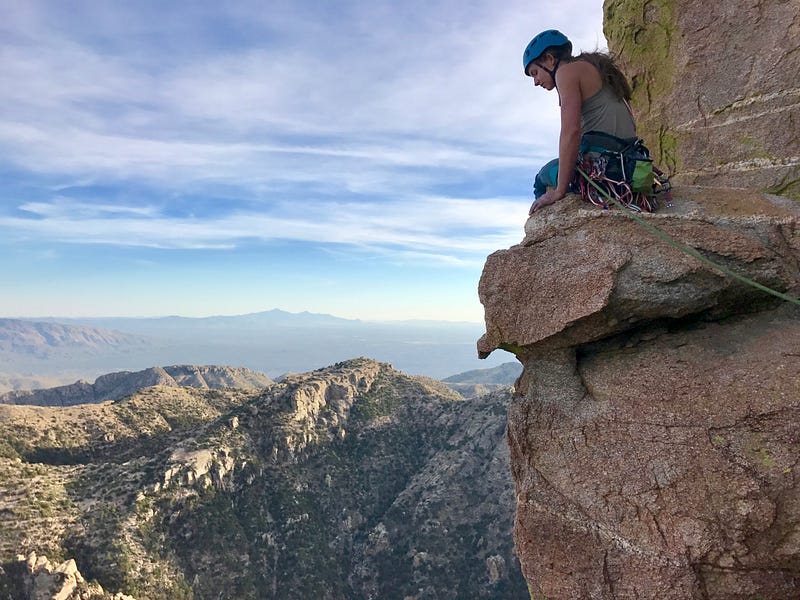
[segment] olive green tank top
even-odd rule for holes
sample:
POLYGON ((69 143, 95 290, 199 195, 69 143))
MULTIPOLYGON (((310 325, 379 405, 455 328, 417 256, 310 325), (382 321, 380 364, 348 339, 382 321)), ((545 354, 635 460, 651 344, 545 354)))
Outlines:
POLYGON ((616 96, 609 86, 603 86, 597 93, 583 102, 581 108, 581 132, 600 131, 622 138, 636 137, 636 130, 634 121, 628 106, 616 96))

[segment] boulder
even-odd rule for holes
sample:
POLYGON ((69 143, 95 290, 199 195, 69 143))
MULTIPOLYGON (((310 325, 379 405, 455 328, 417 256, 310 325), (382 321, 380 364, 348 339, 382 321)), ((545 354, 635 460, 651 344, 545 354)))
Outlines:
MULTIPOLYGON (((96 583, 87 583, 78 569, 75 560, 70 559, 58 564, 51 563, 46 556, 39 555, 34 550, 26 556, 18 555, 18 562, 23 565, 21 586, 24 600, 87 600, 106 597, 101 586, 96 583)), ((127 596, 118 600, 135 600, 127 596)))
MULTIPOLYGON (((523 243, 489 255, 479 285, 479 296, 485 310, 486 332, 477 346, 482 357, 499 347, 514 350, 545 342, 554 347, 567 347, 602 339, 660 319, 715 318, 775 304, 772 296, 731 278, 688 255, 649 231, 621 210, 599 210, 573 195, 527 221, 523 243)), ((761 284, 783 292, 796 285, 799 278, 800 229, 798 206, 794 201, 755 192, 689 187, 676 190, 673 204, 655 213, 642 215, 646 221, 684 245, 690 246, 726 267, 761 284)))

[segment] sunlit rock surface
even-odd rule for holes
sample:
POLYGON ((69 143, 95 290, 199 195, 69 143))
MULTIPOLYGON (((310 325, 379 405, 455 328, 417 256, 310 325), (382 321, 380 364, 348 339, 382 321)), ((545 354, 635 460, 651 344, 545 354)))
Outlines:
MULTIPOLYGON (((720 274, 661 240, 618 210, 602 211, 570 198, 528 220, 524 242, 489 256, 478 288, 485 308, 487 333, 478 344, 482 354, 501 348, 513 351, 525 367, 509 411, 508 436, 516 494, 515 542, 525 576, 536 598, 783 599, 800 595, 800 503, 797 482, 800 430, 800 309, 720 274)), ((725 266, 762 284, 797 295, 800 287, 800 212, 796 203, 782 198, 734 190, 678 188, 672 207, 644 217, 663 231, 725 266)))
POLYGON ((633 102, 639 132, 663 168, 678 175, 674 179, 680 183, 761 189, 800 199, 800 11, 795 0, 727 0, 723 2, 697 2, 690 0, 660 0, 645 2, 630 0, 604 0, 604 30, 611 51, 618 55, 634 89, 633 102))

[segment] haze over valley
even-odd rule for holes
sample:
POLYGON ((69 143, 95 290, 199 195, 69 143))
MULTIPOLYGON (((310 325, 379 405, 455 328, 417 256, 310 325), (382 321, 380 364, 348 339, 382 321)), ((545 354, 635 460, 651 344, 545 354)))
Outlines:
POLYGON ((363 356, 390 363, 403 372, 440 379, 474 369, 489 368, 514 359, 507 354, 481 361, 477 358, 475 343, 483 331, 483 325, 476 323, 437 321, 412 321, 378 322, 337 318, 330 315, 273 310, 246 315, 199 318, 170 317, 156 318, 97 318, 75 319, 49 318, 45 320, 0 319, 0 391, 49 387, 71 383, 79 379, 91 380, 103 374, 119 371, 136 371, 160 365, 186 364, 246 367, 275 378, 289 372, 305 372, 330 365, 345 359, 363 356))

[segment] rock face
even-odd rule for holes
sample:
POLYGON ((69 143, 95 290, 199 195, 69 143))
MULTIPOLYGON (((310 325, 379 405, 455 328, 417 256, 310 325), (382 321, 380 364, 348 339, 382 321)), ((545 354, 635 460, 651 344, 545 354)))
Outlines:
POLYGON ((242 367, 179 365, 163 367, 154 367, 136 372, 127 371, 112 373, 98 377, 93 384, 83 381, 68 385, 29 391, 14 391, 0 394, 0 403, 45 406, 65 406, 103 402, 109 400, 116 400, 129 396, 142 389, 154 386, 183 386, 213 389, 231 388, 252 389, 267 387, 273 383, 267 375, 242 367))
POLYGON ((17 589, 14 598, 20 597, 25 600, 100 600, 104 599, 115 600, 136 600, 132 597, 124 594, 106 595, 100 585, 96 583, 87 583, 79 571, 74 560, 70 559, 56 565, 50 562, 46 556, 38 556, 34 551, 25 556, 18 556, 18 571, 22 571, 18 580, 22 589, 17 589))
MULTIPOLYGON (((489 256, 479 287, 488 329, 478 346, 483 355, 499 347, 514 352, 525 367, 509 411, 508 435, 517 506, 514 541, 533 596, 554 599, 634 598, 666 600, 705 599, 782 599, 800 596, 800 497, 796 470, 800 461, 800 309, 721 275, 673 248, 620 212, 588 208, 573 196, 528 220, 524 242, 489 256)), ((790 200, 739 191, 676 188, 674 206, 646 217, 648 222, 740 274, 781 291, 800 292, 800 209, 790 200)))
POLYGON ((611 51, 619 56, 634 88, 634 106, 640 133, 663 168, 678 174, 674 181, 691 184, 757 188, 800 199, 800 88, 800 12, 794 0, 729 0, 718 3, 705 3, 688 0, 661 0, 644 3, 628 0, 604 0, 604 29, 611 51))

